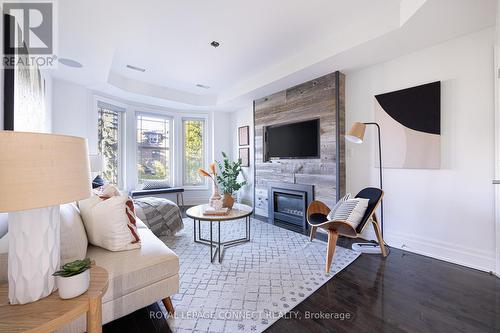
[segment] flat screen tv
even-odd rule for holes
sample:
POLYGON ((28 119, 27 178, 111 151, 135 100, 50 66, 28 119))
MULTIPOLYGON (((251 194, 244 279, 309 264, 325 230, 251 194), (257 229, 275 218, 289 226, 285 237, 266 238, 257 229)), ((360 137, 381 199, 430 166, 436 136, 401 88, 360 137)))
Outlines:
POLYGON ((265 161, 276 159, 315 159, 320 158, 320 119, 314 119, 306 121, 268 126, 264 128, 265 141, 264 143, 265 161))

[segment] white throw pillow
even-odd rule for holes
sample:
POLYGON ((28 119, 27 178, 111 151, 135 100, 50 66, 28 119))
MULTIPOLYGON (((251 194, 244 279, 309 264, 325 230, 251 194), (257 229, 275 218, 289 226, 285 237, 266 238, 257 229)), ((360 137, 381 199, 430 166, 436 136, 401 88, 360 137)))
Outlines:
POLYGON ((342 203, 340 207, 336 211, 333 220, 340 221, 344 221, 351 225, 355 229, 360 224, 368 206, 369 199, 359 198, 355 198, 353 199, 349 199, 342 203))
MULTIPOLYGON (((94 195, 89 198, 79 202, 79 206, 89 241, 93 245, 101 247, 111 251, 120 251, 141 248, 140 240, 136 225, 136 217, 132 200, 127 196, 118 194, 110 197, 101 197, 94 195)), ((111 191, 103 191, 108 193, 111 191)))
POLYGON ((327 217, 328 219, 328 221, 330 221, 334 220, 335 213, 342 204, 349 199, 350 199, 351 194, 349 193, 347 194, 339 200, 331 210, 327 217))
POLYGON ((85 258, 87 253, 88 241, 84 226, 78 209, 75 204, 72 203, 68 204, 60 205, 60 247, 61 265, 62 265, 75 260, 81 260, 85 258))

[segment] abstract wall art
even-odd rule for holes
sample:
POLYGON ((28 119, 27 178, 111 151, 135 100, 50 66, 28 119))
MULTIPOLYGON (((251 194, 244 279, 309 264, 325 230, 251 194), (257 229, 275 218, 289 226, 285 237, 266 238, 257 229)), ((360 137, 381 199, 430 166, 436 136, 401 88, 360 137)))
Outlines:
POLYGON ((441 104, 440 99, 441 81, 431 83, 392 92, 381 94, 375 96, 375 118, 381 129, 381 136, 383 151, 383 167, 388 168, 427 169, 440 169, 441 159, 441 104))

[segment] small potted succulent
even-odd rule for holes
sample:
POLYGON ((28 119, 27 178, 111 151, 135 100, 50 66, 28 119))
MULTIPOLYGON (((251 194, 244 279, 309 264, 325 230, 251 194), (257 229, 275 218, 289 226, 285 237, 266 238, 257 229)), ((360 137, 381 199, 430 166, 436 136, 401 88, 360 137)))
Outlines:
POLYGON ((63 299, 68 299, 76 297, 86 292, 89 287, 91 262, 89 258, 73 261, 61 266, 61 270, 57 271, 52 275, 56 277, 56 285, 58 289, 59 297, 63 299))
POLYGON ((238 182, 238 177, 241 171, 242 162, 240 158, 237 162, 230 161, 226 154, 222 152, 223 159, 222 163, 218 161, 217 162, 218 167, 220 171, 216 176, 216 179, 220 189, 223 193, 223 207, 232 208, 235 200, 233 196, 238 190, 247 184, 247 181, 238 182))

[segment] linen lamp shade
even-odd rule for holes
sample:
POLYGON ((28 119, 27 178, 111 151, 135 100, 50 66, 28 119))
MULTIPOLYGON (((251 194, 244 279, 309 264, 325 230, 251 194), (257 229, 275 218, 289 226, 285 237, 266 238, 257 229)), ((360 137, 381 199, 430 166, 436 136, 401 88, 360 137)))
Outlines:
POLYGON ((0 131, 0 212, 13 212, 23 210, 53 206, 86 198, 90 196, 91 183, 86 139, 77 137, 60 135, 9 131, 0 131))
POLYGON ((354 143, 358 143, 359 144, 363 142, 365 133, 366 125, 366 124, 359 122, 355 122, 352 126, 349 131, 345 136, 346 139, 354 143))
POLYGON ((0 212, 8 212, 8 227, 9 243, 8 264, 9 300, 11 304, 23 304, 32 302, 51 294, 55 287, 53 273, 59 268, 60 256, 60 225, 59 204, 66 203, 86 198, 91 195, 88 153, 86 140, 82 138, 60 135, 7 131, 0 131, 0 212))

